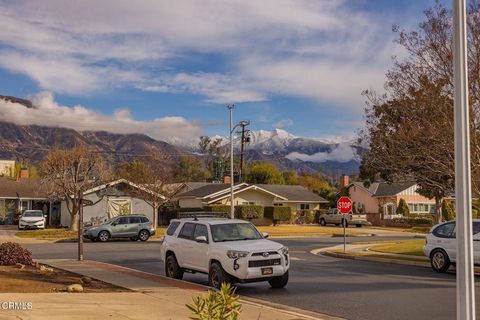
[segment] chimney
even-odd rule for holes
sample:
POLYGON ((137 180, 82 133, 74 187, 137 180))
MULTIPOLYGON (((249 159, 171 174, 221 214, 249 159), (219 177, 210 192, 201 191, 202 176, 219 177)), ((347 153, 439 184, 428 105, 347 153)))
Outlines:
POLYGON ((19 177, 20 179, 29 178, 29 170, 26 168, 21 168, 19 175, 19 177))
POLYGON ((343 188, 349 185, 349 176, 347 175, 343 175, 340 177, 339 188, 343 188))
POLYGON ((231 182, 230 176, 224 176, 223 183, 228 184, 232 183, 231 182))

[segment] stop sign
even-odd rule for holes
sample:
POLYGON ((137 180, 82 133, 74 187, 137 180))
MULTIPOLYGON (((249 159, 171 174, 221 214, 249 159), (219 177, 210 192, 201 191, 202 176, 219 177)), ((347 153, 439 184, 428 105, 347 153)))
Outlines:
POLYGON ((337 202, 337 209, 343 214, 349 214, 352 210, 352 200, 348 197, 343 196, 339 198, 337 202))

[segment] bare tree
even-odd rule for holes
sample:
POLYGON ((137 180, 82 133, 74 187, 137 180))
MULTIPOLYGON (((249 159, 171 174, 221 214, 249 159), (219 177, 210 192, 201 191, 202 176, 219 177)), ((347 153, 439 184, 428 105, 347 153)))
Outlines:
POLYGON ((79 211, 82 204, 83 194, 85 191, 101 183, 110 177, 110 171, 103 159, 99 154, 90 152, 83 146, 78 146, 71 149, 55 149, 49 152, 43 161, 40 165, 40 172, 43 186, 47 191, 50 198, 64 200, 68 211, 71 217, 70 229, 78 232, 79 211))

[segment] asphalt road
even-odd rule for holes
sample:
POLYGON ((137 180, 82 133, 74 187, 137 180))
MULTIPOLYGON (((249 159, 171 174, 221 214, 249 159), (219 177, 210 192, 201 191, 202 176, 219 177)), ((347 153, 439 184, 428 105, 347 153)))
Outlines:
MULTIPOLYGON (((342 243, 343 238, 303 238, 301 239, 279 239, 275 240, 289 247, 292 258, 292 265, 290 271, 290 282, 286 288, 279 290, 271 289, 268 283, 242 284, 238 289, 239 294, 249 296, 326 314, 351 319, 390 319, 455 319, 455 277, 454 273, 444 274, 437 274, 428 268, 358 261, 311 255, 310 250, 342 243)), ((119 241, 106 243, 85 243, 85 258, 119 265, 157 274, 164 275, 164 269, 159 257, 159 242, 142 242, 119 241)), ((35 258, 76 258, 76 243, 50 243, 48 244, 30 244, 26 245, 32 252, 35 258)), ((186 274, 184 280, 207 284, 207 276, 186 274)), ((477 313, 480 313, 480 297, 479 282, 477 278, 477 313)), ((349 238, 349 242, 358 241, 365 241, 365 238, 349 238)), ((377 241, 388 238, 374 237, 377 241)))

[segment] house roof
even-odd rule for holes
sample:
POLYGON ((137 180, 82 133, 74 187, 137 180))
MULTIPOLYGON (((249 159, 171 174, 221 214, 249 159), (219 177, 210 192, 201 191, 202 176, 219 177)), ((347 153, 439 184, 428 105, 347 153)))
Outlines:
POLYGON ((41 190, 45 189, 43 189, 40 184, 40 180, 36 178, 25 178, 17 180, 11 178, 5 177, 0 177, 0 198, 6 198, 15 199, 18 197, 22 198, 39 199, 47 199, 47 194, 41 190))
POLYGON ((328 202, 327 200, 317 194, 312 192, 306 188, 302 186, 298 185, 279 185, 259 184, 256 185, 260 187, 287 199, 288 201, 303 202, 328 202))
POLYGON ((380 182, 377 189, 373 196, 376 197, 394 196, 403 191, 417 184, 414 182, 402 182, 392 183, 380 182))
POLYGON ((169 194, 173 195, 174 197, 184 190, 183 193, 189 191, 211 184, 207 182, 185 182, 183 183, 175 183, 167 184, 164 186, 164 190, 169 194))
MULTIPOLYGON (((285 201, 298 202, 328 202, 325 199, 301 186, 295 185, 279 185, 257 184, 251 184, 241 183, 234 186, 234 193, 237 193, 252 189, 256 189, 273 195, 285 201)), ((230 184, 219 184, 211 183, 211 184, 185 192, 177 196, 179 198, 200 198, 210 202, 223 198, 229 193, 230 184)))
MULTIPOLYGON (((142 190, 142 191, 157 195, 158 194, 157 193, 149 189, 147 185, 136 184, 128 180, 122 178, 108 183, 103 184, 85 191, 84 195, 90 194, 119 184, 126 184, 134 188, 142 190)), ((161 198, 166 199, 163 195, 159 194, 158 195, 161 198)))
POLYGON ((369 193, 373 195, 377 192, 378 186, 381 184, 377 182, 375 182, 371 183, 368 188, 365 186, 363 182, 353 182, 349 185, 349 189, 351 186, 355 186, 363 189, 369 193))

